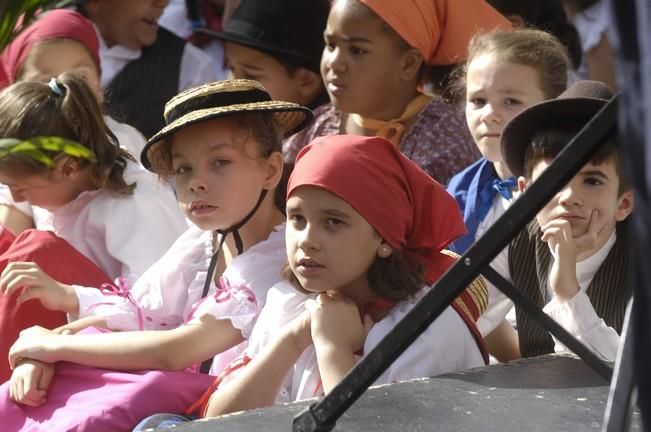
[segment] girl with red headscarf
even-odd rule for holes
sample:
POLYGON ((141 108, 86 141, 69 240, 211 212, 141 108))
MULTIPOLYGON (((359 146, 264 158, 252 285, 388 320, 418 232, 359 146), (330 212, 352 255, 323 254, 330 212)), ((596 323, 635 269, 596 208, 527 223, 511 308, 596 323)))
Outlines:
POLYGON ((480 157, 466 127, 462 110, 442 97, 423 93, 420 86, 428 67, 451 65, 462 62, 465 58, 468 42, 476 32, 510 27, 510 23, 483 0, 335 0, 332 6, 324 34, 326 44, 321 61, 321 73, 332 103, 316 110, 313 125, 286 141, 284 148, 286 161, 292 163, 298 151, 315 137, 340 133, 384 137, 394 143, 401 151, 440 183, 445 184, 450 177, 480 157))
MULTIPOLYGON (((247 365, 236 374, 227 373, 215 382, 220 388, 209 398, 206 415, 213 415, 317 396, 329 392, 365 353, 369 352, 408 312, 427 290, 426 285, 435 282, 456 260, 442 249, 464 231, 463 221, 453 198, 424 172, 400 153, 392 143, 384 138, 338 135, 316 140, 300 152, 288 186, 286 244, 289 263, 284 274, 292 284, 272 288, 251 336, 247 353, 238 363, 247 365)), ((435 375, 483 365, 487 359, 482 340, 474 323, 486 300, 486 288, 482 281, 475 281, 393 364, 376 382, 383 383, 435 375)))

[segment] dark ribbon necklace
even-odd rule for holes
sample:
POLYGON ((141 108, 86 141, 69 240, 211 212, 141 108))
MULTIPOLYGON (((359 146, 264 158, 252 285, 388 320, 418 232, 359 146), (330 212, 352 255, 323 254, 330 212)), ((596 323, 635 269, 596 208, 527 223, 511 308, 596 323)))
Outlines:
MULTIPOLYGON (((243 243, 239 231, 254 215, 262 203, 267 194, 268 190, 264 189, 261 192, 257 202, 253 208, 241 221, 226 229, 222 230, 214 230, 219 236, 218 242, 210 261, 201 297, 201 299, 206 297, 210 288, 214 275, 219 255, 220 252, 226 239, 229 234, 233 235, 238 256, 243 253, 243 243)), ((212 365, 213 358, 203 361, 200 368, 200 373, 208 373, 212 365)))

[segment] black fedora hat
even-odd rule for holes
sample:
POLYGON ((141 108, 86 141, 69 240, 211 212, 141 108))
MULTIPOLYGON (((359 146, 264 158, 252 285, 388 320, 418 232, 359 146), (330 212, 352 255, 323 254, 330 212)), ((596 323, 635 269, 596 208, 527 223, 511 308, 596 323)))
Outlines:
POLYGON ((319 73, 320 60, 324 45, 323 32, 325 28, 330 7, 330 0, 242 0, 221 32, 215 32, 205 29, 200 29, 196 31, 212 36, 224 41, 229 41, 249 47, 319 73))
POLYGON ((145 168, 152 170, 151 158, 157 146, 175 132, 190 125, 221 117, 244 113, 263 112, 273 113, 285 136, 289 135, 303 128, 313 117, 312 112, 307 108, 295 103, 272 100, 263 86, 255 80, 226 80, 206 84, 183 91, 168 101, 165 106, 164 114, 166 125, 147 141, 141 153, 141 162, 145 168))
POLYGON ((534 105, 522 111, 507 123, 501 135, 501 151, 502 157, 512 174, 517 177, 524 175, 524 162, 526 150, 531 144, 531 139, 536 131, 551 126, 575 125, 583 127, 613 96, 613 92, 606 84, 596 81, 583 80, 575 82, 564 92, 555 99, 548 100, 534 105))

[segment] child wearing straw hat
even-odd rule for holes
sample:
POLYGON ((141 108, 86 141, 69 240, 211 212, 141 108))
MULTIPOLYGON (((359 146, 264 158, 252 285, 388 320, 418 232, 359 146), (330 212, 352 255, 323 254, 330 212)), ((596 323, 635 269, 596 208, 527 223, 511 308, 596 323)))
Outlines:
POLYGON ((445 185, 450 177, 472 163, 480 156, 467 129, 461 109, 439 97, 421 92, 420 85, 427 66, 456 64, 464 60, 469 39, 477 32, 510 27, 510 23, 483 0, 420 0, 405 2, 389 0, 335 0, 330 11, 324 36, 326 42, 321 62, 321 74, 332 103, 316 110, 314 123, 302 133, 290 138, 284 145, 284 155, 287 162, 292 163, 300 149, 319 136, 341 133, 383 137, 388 139, 436 180, 445 185))
MULTIPOLYGON (((500 259, 506 262, 507 274, 503 274, 531 300, 598 355, 608 361, 615 361, 626 307, 630 294, 628 283, 628 265, 629 255, 626 219, 634 208, 633 190, 626 177, 617 144, 610 139, 555 197, 536 215, 536 219, 511 242, 507 257, 502 253, 500 259)), ((531 106, 512 119, 503 130, 501 144, 502 156, 509 169, 518 179, 519 190, 525 191, 530 183, 535 181, 567 144, 612 97, 612 92, 605 84, 594 81, 578 81, 557 98, 531 106)), ((486 338, 492 352, 514 353, 525 357, 567 350, 516 305, 517 337, 486 338)), ((503 320, 512 303, 500 292, 489 286, 489 307, 478 322, 483 335, 489 335, 503 320)), ((511 360, 513 356, 500 359, 511 360)))
MULTIPOLYGON (((217 374, 246 347, 246 342, 270 287, 281 282, 280 272, 285 262, 281 144, 282 136, 299 128, 312 117, 309 110, 296 104, 272 100, 259 82, 245 80, 233 80, 204 85, 179 94, 166 105, 166 126, 148 141, 141 158, 147 168, 174 182, 180 207, 194 225, 128 291, 119 286, 102 296, 88 288, 61 285, 41 274, 27 288, 46 286, 48 295, 58 298, 61 304, 73 304, 65 311, 82 316, 97 314, 108 328, 118 330, 146 330, 96 334, 59 335, 39 329, 26 331, 10 351, 11 365, 16 366, 22 357, 51 362, 64 361, 107 369, 128 370, 154 369, 175 370, 188 368, 214 356, 212 365, 204 363, 202 370, 217 374)), ((102 423, 120 430, 128 430, 143 417, 161 411, 180 412, 199 395, 195 393, 208 378, 193 375, 178 382, 169 371, 153 383, 140 383, 137 374, 120 374, 120 382, 137 383, 135 388, 147 388, 149 392, 171 392, 175 398, 138 399, 138 391, 120 392, 120 384, 108 385, 106 392, 87 393, 89 398, 108 400, 106 409, 89 411, 89 415, 99 416, 94 430, 103 430, 102 423), (121 402, 105 393, 110 390, 121 397, 121 402)), ((6 401, 0 407, 4 418, 16 419, 16 425, 29 425, 44 416, 38 409, 18 408, 6 401)), ((103 371, 67 363, 60 366, 75 383, 93 382, 83 378, 88 374, 95 376, 103 371)), ((9 287, 20 272, 10 272, 0 280, 1 287, 9 287)), ((21 400, 23 391, 18 384, 11 393, 14 399, 21 400)), ((67 398, 49 394, 47 399, 65 403, 67 398)), ((66 425, 75 424, 75 418, 65 417, 66 425)), ((76 390, 92 391, 83 387, 76 390)))
MULTIPOLYGON (((433 284, 456 259, 442 249, 465 229, 454 199, 438 184, 397 150, 393 144, 384 138, 337 135, 317 139, 299 153, 288 187, 286 240, 289 263, 284 272, 294 287, 278 286, 269 291, 267 303, 255 327, 243 363, 249 363, 236 374, 225 374, 216 381, 218 388, 208 402, 207 415, 215 415, 322 395, 329 392, 365 353, 369 352, 412 308, 427 291, 426 284, 433 284), (388 207, 394 208, 389 217, 384 210, 388 207)), ((487 358, 475 326, 475 318, 483 308, 486 292, 481 280, 475 282, 440 315, 376 382, 385 383, 433 375, 484 365, 487 358)))

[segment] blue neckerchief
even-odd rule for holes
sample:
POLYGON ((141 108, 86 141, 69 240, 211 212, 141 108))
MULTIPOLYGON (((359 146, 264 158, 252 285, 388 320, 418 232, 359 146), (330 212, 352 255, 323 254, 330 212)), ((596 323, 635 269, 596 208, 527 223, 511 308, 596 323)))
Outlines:
POLYGON ((507 199, 512 197, 511 189, 517 185, 516 177, 512 177, 502 180, 498 177, 493 164, 482 158, 456 175, 450 180, 447 189, 456 199, 463 214, 464 221, 468 232, 450 245, 449 249, 462 255, 474 242, 477 229, 486 216, 492 205, 497 192, 507 199))
POLYGON ((496 193, 498 193, 506 199, 512 199, 512 194, 511 189, 517 186, 517 181, 515 177, 510 177, 504 180, 497 178, 484 184, 478 194, 479 204, 477 207, 477 213, 479 221, 483 221, 491 207, 496 193))

